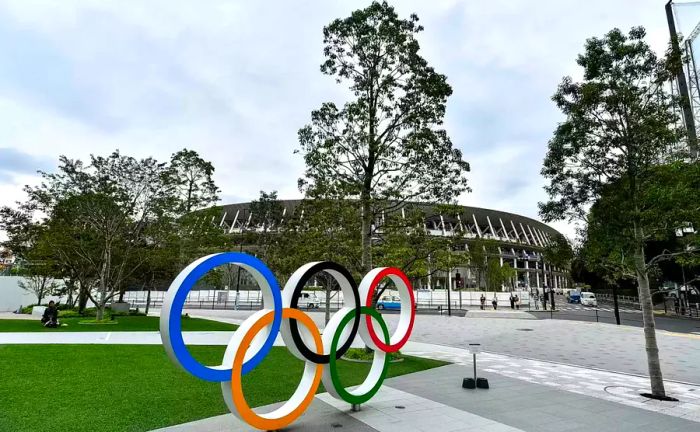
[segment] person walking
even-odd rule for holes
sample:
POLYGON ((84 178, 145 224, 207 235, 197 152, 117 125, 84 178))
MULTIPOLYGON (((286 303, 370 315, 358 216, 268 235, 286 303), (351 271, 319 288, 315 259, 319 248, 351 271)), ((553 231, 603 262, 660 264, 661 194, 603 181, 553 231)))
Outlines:
POLYGON ((554 288, 550 288, 550 293, 549 291, 550 297, 550 308, 551 310, 555 310, 555 293, 554 288))
POLYGON ((497 310, 498 302, 497 296, 495 292, 492 301, 492 303, 494 310, 497 310))
POLYGON ((482 292, 480 299, 480 306, 481 310, 485 310, 485 304, 486 298, 484 294, 482 292))
POLYGON ((510 305, 511 309, 515 309, 515 299, 513 293, 511 292, 509 297, 510 305))
POLYGON ((518 295, 516 293, 514 300, 515 306, 518 311, 520 308, 520 299, 518 295))
POLYGON ((542 297, 541 296, 542 302, 543 310, 547 310, 547 292, 548 290, 546 284, 543 288, 543 292, 542 297))

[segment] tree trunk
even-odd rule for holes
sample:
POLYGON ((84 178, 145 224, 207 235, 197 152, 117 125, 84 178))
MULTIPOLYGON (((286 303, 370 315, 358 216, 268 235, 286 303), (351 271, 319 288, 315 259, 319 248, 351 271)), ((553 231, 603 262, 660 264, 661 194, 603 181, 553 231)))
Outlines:
POLYGON ((330 312, 331 290, 331 286, 330 281, 327 282, 325 290, 326 294, 325 305, 325 324, 327 325, 330 319, 330 312))
POLYGON ((101 302, 100 303, 98 306, 96 313, 96 320, 99 321, 103 320, 104 318, 105 304, 101 302))
POLYGON ((88 299, 88 287, 82 282, 80 282, 79 296, 78 303, 78 309, 79 313, 83 313, 86 307, 88 299))
MULTIPOLYGON (((643 318, 645 342, 649 375, 652 395, 660 397, 665 397, 665 391, 660 363, 659 354, 655 331, 655 322, 653 312, 653 304, 650 291, 648 274, 646 268, 644 249, 644 245, 641 241, 635 250, 634 259, 635 267, 637 278, 639 299, 643 318)), ((635 232, 639 229, 635 227, 635 232)))
POLYGON ((110 271, 111 256, 110 246, 108 242, 104 254, 104 260, 101 271, 100 275, 99 286, 99 290, 100 296, 97 307, 97 313, 96 320, 99 321, 104 318, 104 311, 106 306, 107 296, 107 289, 108 279, 110 271))
POLYGON ((362 234, 361 243, 362 248, 361 265, 365 274, 371 270, 371 225, 372 223, 371 206, 369 195, 362 194, 361 203, 361 215, 362 219, 361 236, 362 234))

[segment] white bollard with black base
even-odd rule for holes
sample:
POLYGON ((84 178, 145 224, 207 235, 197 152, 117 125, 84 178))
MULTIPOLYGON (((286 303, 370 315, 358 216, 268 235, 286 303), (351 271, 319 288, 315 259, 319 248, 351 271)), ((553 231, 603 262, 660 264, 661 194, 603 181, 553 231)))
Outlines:
POLYGON ((462 387, 468 389, 476 389, 474 388, 488 389, 489 387, 488 380, 485 378, 477 378, 476 355, 481 352, 481 345, 477 343, 473 343, 468 346, 469 351, 473 356, 473 366, 474 374, 473 378, 464 378, 463 380, 462 387))

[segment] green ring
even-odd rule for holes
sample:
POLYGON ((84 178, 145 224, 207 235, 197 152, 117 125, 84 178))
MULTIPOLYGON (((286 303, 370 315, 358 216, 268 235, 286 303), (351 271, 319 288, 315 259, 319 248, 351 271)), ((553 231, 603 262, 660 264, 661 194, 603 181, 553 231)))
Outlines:
MULTIPOLYGON (((346 390, 340 381, 336 366, 336 355, 337 347, 342 331, 345 327, 355 316, 355 311, 351 309, 341 321, 336 332, 333 337, 330 347, 330 361, 329 363, 330 373, 333 385, 338 394, 347 402, 351 404, 361 404, 366 402, 376 394, 386 377, 389 361, 385 358, 384 365, 379 379, 373 388, 363 395, 355 395, 346 390)), ((366 306, 361 306, 361 314, 369 315, 374 318, 379 322, 381 328, 385 339, 385 343, 390 344, 390 337, 388 329, 384 320, 379 312, 373 308, 366 306)))

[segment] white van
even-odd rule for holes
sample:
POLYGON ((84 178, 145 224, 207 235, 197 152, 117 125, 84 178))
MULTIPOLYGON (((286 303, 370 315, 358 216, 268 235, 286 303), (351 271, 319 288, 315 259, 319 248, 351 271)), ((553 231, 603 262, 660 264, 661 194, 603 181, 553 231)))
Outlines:
POLYGON ((302 292, 299 297, 297 305, 298 308, 305 308, 310 309, 319 308, 321 303, 320 299, 315 292, 302 292))
POLYGON ((581 305, 586 306, 590 306, 597 307, 597 300, 595 294, 591 292, 582 292, 580 296, 580 301, 581 305))

